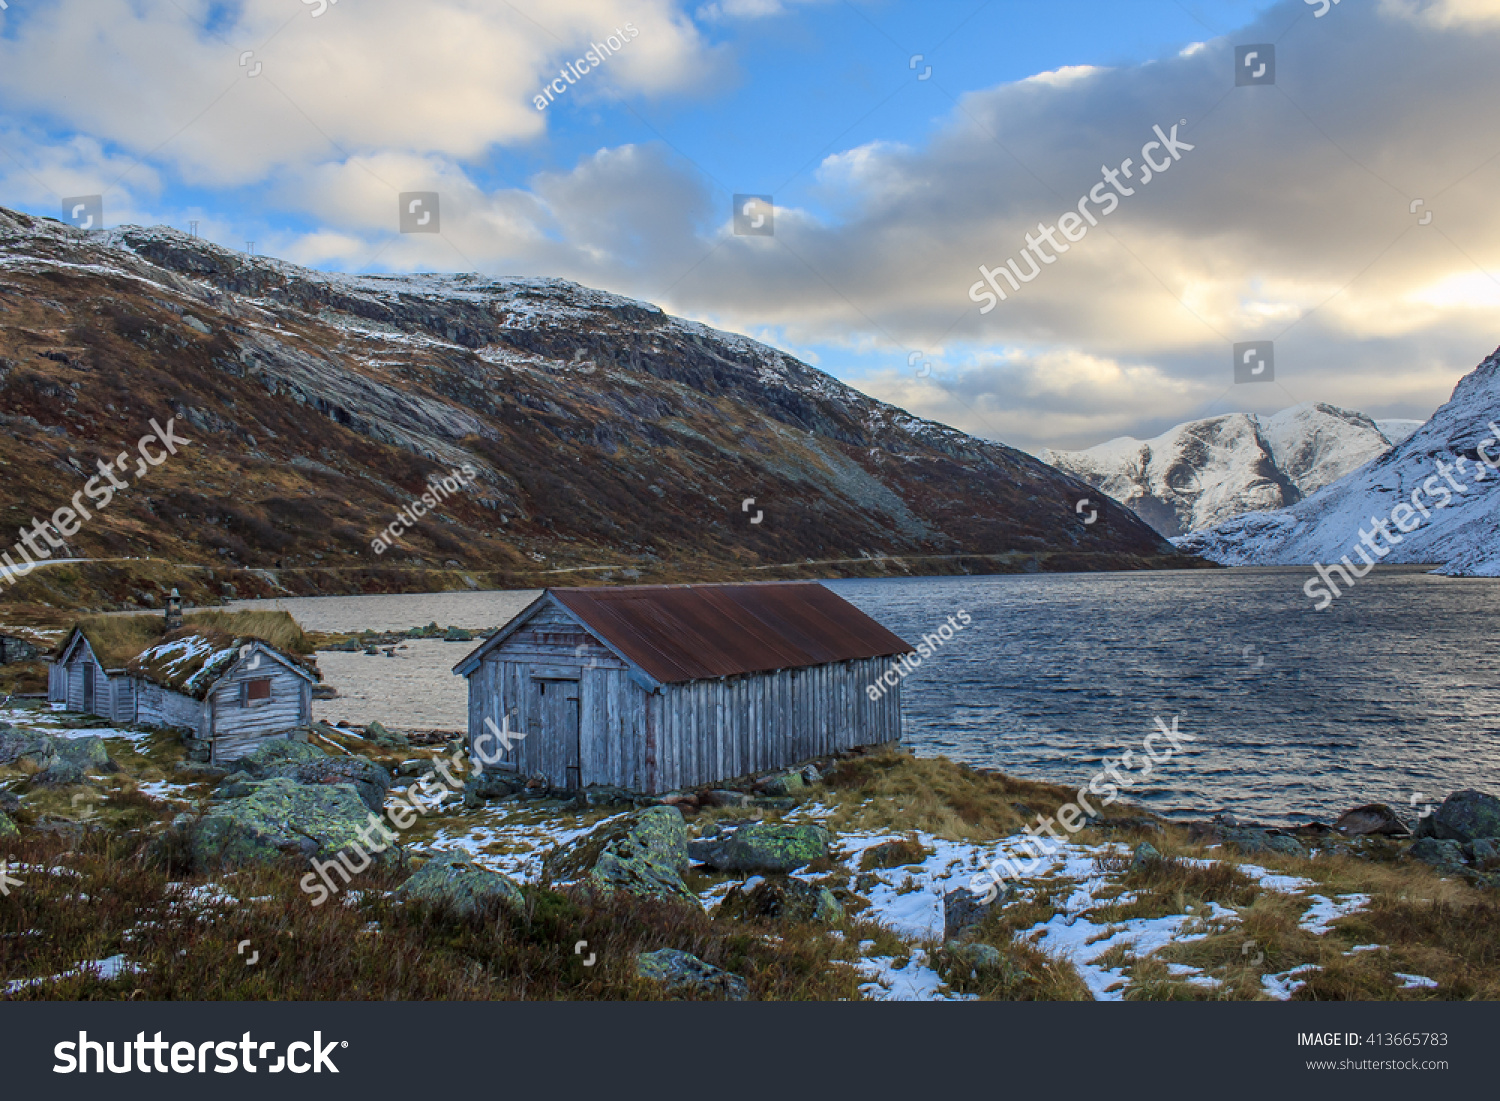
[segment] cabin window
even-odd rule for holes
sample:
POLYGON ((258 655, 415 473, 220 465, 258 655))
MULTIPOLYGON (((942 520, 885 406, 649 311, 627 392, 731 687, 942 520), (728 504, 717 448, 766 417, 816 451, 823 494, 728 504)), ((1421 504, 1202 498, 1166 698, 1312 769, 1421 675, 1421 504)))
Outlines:
POLYGON ((271 677, 248 679, 241 684, 241 703, 245 706, 257 706, 269 703, 271 698, 271 677))

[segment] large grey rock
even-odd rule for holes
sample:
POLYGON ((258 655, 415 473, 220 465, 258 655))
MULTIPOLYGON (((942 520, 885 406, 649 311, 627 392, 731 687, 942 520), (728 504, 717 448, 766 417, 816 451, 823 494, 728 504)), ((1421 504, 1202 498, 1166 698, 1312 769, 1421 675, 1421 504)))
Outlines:
POLYGON ((349 784, 355 789, 364 804, 373 811, 381 811, 392 782, 390 771, 365 757, 353 756, 338 757, 328 756, 319 759, 309 760, 296 764, 290 777, 303 784, 349 784))
POLYGON ((962 985, 975 981, 1000 980, 1013 983, 1030 978, 1029 974, 1019 970, 998 950, 990 945, 978 942, 961 942, 949 940, 938 957, 937 966, 940 976, 950 983, 962 985))
POLYGON ((1462 846, 1458 841, 1445 839, 1421 838, 1412 843, 1408 855, 1412 858, 1428 864, 1441 871, 1448 872, 1461 871, 1464 866, 1462 846))
MULTIPOLYGON (((375 855, 359 833, 369 827, 370 813, 352 785, 303 785, 282 776, 248 784, 249 792, 245 796, 212 805, 205 816, 193 826, 190 816, 181 816, 177 822, 193 829, 192 846, 196 859, 205 864, 221 862, 236 866, 275 861, 283 855, 327 858, 345 850, 360 850, 375 855)), ((369 835, 379 841, 378 833, 369 835)))
POLYGON ((750 995, 744 978, 707 963, 689 953, 673 949, 662 949, 658 951, 637 955, 637 972, 643 978, 661 983, 669 994, 681 997, 744 1000, 750 995))
POLYGON ((267 741, 235 762, 238 769, 257 779, 263 779, 285 774, 286 770, 304 762, 322 759, 328 756, 320 747, 284 738, 275 738, 267 741))
POLYGON ((944 896, 944 939, 952 939, 986 920, 994 908, 1004 904, 1013 893, 1013 888, 1007 884, 996 887, 996 897, 986 903, 984 894, 977 894, 968 886, 948 891, 944 896))
POLYGON ((1287 835, 1250 827, 1228 827, 1219 830, 1223 841, 1242 853, 1248 855, 1270 852, 1293 856, 1306 857, 1309 851, 1295 838, 1287 835))
POLYGON ((87 777, 80 765, 54 757, 44 770, 32 776, 30 783, 35 787, 51 788, 81 785, 87 783, 87 777))
POLYGON ((1143 842, 1138 845, 1133 852, 1128 871, 1134 873, 1144 871, 1152 865, 1160 863, 1162 859, 1160 852, 1150 843, 1143 842))
POLYGON ((13 815, 19 811, 21 807, 21 801, 19 797, 9 790, 0 789, 0 812, 13 815))
POLYGON ((95 736, 87 736, 79 738, 60 738, 55 740, 55 751, 58 758, 62 761, 75 766, 86 773, 101 773, 117 771, 117 767, 108 755, 107 749, 102 738, 95 736))
POLYGON ((35 731, 12 728, 0 732, 0 765, 19 764, 30 760, 39 768, 44 767, 56 755, 55 740, 51 735, 35 731))
POLYGON ((786 876, 773 876, 761 880, 746 890, 742 884, 733 886, 719 907, 716 916, 740 919, 766 919, 827 924, 839 924, 844 918, 843 908, 829 889, 786 876))
POLYGON ((319 747, 286 739, 275 739, 260 746, 237 762, 238 772, 228 777, 219 792, 221 797, 243 797, 245 781, 282 778, 308 785, 351 785, 369 810, 380 812, 392 783, 391 772, 362 755, 329 755, 319 747))
POLYGON ((976 942, 962 943, 950 940, 944 946, 954 965, 950 970, 967 973, 968 977, 977 977, 984 974, 998 972, 1002 967, 1004 958, 1000 952, 991 945, 976 942))
POLYGON ((478 865, 465 856, 441 852, 429 860, 398 889, 398 896, 405 900, 421 900, 437 906, 446 907, 463 917, 478 916, 497 903, 518 911, 524 906, 524 898, 518 885, 508 877, 478 865))
POLYGON ((1500 798, 1470 788, 1450 794, 1432 817, 1432 825, 1436 838, 1466 843, 1478 838, 1500 837, 1500 798))
POLYGON ((711 839, 701 839, 690 843, 688 855, 694 860, 723 871, 757 873, 794 871, 829 855, 829 832, 817 825, 789 825, 770 823, 754 823, 711 839))
POLYGON ((801 772, 789 771, 768 777, 757 784, 757 788, 768 796, 779 797, 796 796, 805 793, 807 785, 801 772))
MULTIPOLYGON (((526 787, 527 778, 515 772, 507 772, 487 770, 476 776, 472 776, 464 783, 464 806, 475 807, 483 800, 504 799, 521 791, 526 787)), ((403 771, 410 761, 402 764, 403 771)))
MULTIPOLYGON (((405 735, 391 731, 378 721, 373 721, 365 727, 365 735, 367 739, 373 741, 378 745, 389 748, 408 748, 411 742, 405 735)), ((366 653, 375 653, 374 649, 366 649, 366 653)))
POLYGON ((1386 836, 1397 837, 1409 835, 1410 831, 1397 815, 1393 809, 1384 804, 1370 804, 1346 811, 1332 826, 1347 836, 1386 836))
POLYGON ((1500 864, 1500 838, 1478 838, 1472 842, 1471 851, 1475 865, 1482 869, 1489 870, 1500 864))
POLYGON ((681 812, 674 806, 654 806, 602 823, 586 836, 547 855, 543 865, 543 879, 558 883, 576 883, 607 894, 617 890, 649 898, 674 900, 702 905, 681 878, 688 865, 686 827, 681 812))

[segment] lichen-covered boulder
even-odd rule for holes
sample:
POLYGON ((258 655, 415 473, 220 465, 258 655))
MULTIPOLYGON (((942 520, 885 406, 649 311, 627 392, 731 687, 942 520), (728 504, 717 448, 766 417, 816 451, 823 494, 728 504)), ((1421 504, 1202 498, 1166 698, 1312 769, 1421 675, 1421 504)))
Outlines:
POLYGON ((290 778, 305 784, 349 784, 353 787, 369 810, 379 812, 383 807, 392 783, 391 773, 378 763, 361 756, 325 757, 297 763, 290 778))
POLYGON ((681 878, 688 865, 686 827, 681 812, 674 806, 654 806, 604 822, 584 837, 549 854, 543 864, 543 879, 557 883, 576 883, 601 892, 623 891, 643 897, 681 901, 701 905, 681 878))
POLYGON ((101 773, 117 771, 117 766, 109 757, 103 739, 97 736, 88 736, 77 738, 60 738, 55 740, 55 751, 58 758, 62 761, 75 766, 86 773, 101 773))
MULTIPOLYGON (((376 855, 361 836, 361 830, 369 830, 370 813, 352 785, 306 785, 281 777, 250 783, 246 795, 215 804, 193 828, 192 846, 195 859, 206 866, 221 862, 235 866, 274 861, 284 855, 329 858, 343 850, 359 848, 376 855)), ((182 816, 178 823, 190 824, 192 819, 182 816)), ((378 832, 369 834, 379 842, 378 832)))
POLYGON ((974 982, 1001 980, 1012 983, 1028 979, 1029 974, 1016 968, 1000 951, 990 945, 978 942, 961 942, 949 940, 937 955, 937 969, 941 977, 949 983, 962 987, 974 982))
MULTIPOLYGON (((392 748, 407 748, 410 744, 409 739, 404 735, 391 731, 378 721, 373 721, 365 727, 365 735, 367 739, 383 747, 392 748)), ((366 650, 366 653, 374 653, 374 650, 366 650)))
POLYGON ((8 814, 14 814, 21 809, 21 802, 20 798, 10 791, 4 789, 0 789, 0 812, 8 814))
POLYGON ((0 732, 0 765, 20 764, 29 761, 39 768, 44 767, 56 754, 55 739, 49 734, 28 730, 12 728, 0 732))
POLYGON ((355 755, 329 755, 318 747, 286 739, 273 739, 236 762, 239 771, 229 777, 219 793, 223 797, 243 797, 246 779, 261 780, 283 778, 310 785, 347 784, 353 787, 369 810, 378 812, 383 808, 386 796, 392 784, 392 775, 387 769, 366 757, 355 755))
POLYGON ((1128 873, 1136 873, 1145 871, 1152 865, 1161 862, 1162 858, 1161 854, 1154 846, 1147 842, 1142 842, 1135 847, 1128 869, 1128 873))
POLYGON ((14 837, 19 835, 19 830, 15 823, 9 818, 5 812, 0 811, 0 838, 14 837))
POLYGON ((54 756, 44 770, 32 776, 30 783, 34 787, 51 788, 81 785, 87 783, 87 777, 83 769, 75 763, 54 756))
POLYGON ((638 954, 637 959, 637 972, 642 978, 661 983, 669 994, 680 997, 726 1000, 745 1000, 749 997, 748 985, 740 976, 705 962, 689 953, 673 949, 662 949, 654 952, 638 954))
POLYGON ((772 876, 751 883, 732 887, 719 907, 716 916, 742 920, 753 919, 766 919, 827 924, 838 924, 844 919, 844 910, 830 890, 788 876, 772 876))
POLYGON ((1412 858, 1426 863, 1443 872, 1457 872, 1462 870, 1464 866, 1462 845, 1457 841, 1453 840, 1424 837, 1413 842, 1407 854, 1412 858))
POLYGON ((255 778, 264 779, 279 775, 286 775, 285 771, 305 762, 320 760, 328 756, 320 747, 286 738, 274 738, 268 740, 235 762, 235 767, 255 778))
POLYGON ((778 797, 796 796, 805 793, 807 785, 801 772, 789 771, 768 777, 757 785, 758 789, 769 796, 778 797))
POLYGON ((439 853, 429 860, 398 889, 398 896, 407 901, 424 901, 436 906, 449 908, 459 916, 470 917, 481 915, 492 905, 498 903, 519 911, 525 903, 519 885, 506 876, 480 866, 465 856, 451 853, 439 853))
POLYGON ((770 823, 754 823, 710 839, 700 839, 689 844, 689 855, 694 860, 722 871, 754 873, 792 872, 827 856, 829 849, 829 832, 818 825, 790 825, 770 823))
POLYGON ((1432 817, 1432 828, 1436 838, 1466 843, 1478 838, 1500 837, 1500 798, 1470 788, 1450 794, 1432 817))

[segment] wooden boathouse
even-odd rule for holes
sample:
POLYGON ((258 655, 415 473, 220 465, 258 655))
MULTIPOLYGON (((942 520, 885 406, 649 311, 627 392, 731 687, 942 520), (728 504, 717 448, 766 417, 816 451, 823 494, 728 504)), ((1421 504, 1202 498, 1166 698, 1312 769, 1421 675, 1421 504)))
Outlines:
POLYGON ((493 767, 539 777, 560 790, 613 786, 653 794, 798 764, 823 754, 901 740, 900 680, 879 692, 868 691, 912 646, 816 581, 548 590, 453 669, 469 680, 469 746, 483 760, 495 760, 507 743, 511 748, 493 767))

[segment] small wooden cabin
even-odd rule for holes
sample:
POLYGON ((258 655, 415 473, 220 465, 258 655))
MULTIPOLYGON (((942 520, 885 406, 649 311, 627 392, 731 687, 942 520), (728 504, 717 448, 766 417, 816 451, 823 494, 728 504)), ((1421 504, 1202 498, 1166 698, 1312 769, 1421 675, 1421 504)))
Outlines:
POLYGON ((63 704, 67 710, 91 714, 116 722, 130 723, 135 721, 135 691, 133 682, 125 669, 130 654, 118 652, 111 639, 84 626, 76 626, 63 641, 48 669, 48 698, 51 703, 63 704))
POLYGON ((235 761, 268 740, 287 737, 293 729, 310 724, 312 685, 321 678, 314 666, 260 639, 231 636, 219 630, 187 628, 172 632, 131 661, 127 670, 135 684, 137 725, 180 728, 208 749, 210 763, 219 764, 235 761))
POLYGON ((899 742, 901 736, 900 677, 889 677, 881 692, 866 691, 914 648, 820 583, 803 582, 548 590, 454 668, 469 680, 469 746, 480 759, 494 758, 508 739, 513 748, 496 767, 542 777, 555 787, 572 791, 600 784, 654 794, 788 766, 856 746, 899 742))

